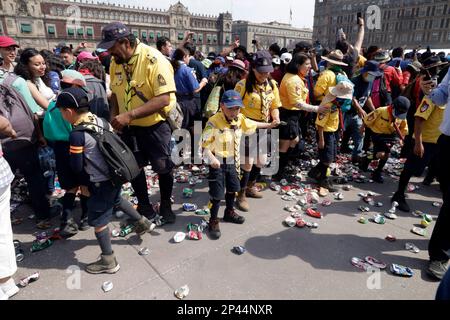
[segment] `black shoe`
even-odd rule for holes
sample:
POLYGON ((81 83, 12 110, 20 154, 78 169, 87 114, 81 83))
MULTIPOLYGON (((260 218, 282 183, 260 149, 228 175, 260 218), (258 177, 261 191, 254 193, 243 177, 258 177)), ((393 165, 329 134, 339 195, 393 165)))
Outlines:
POLYGON ((66 239, 76 235, 78 232, 78 226, 73 219, 70 219, 66 222, 62 222, 60 227, 60 231, 59 233, 61 237, 66 238, 66 239))
POLYGON ((146 205, 138 205, 137 209, 136 209, 139 213, 140 214, 145 217, 149 220, 152 221, 157 215, 152 205, 150 204, 146 205))
POLYGON ((365 172, 369 171, 368 170, 368 168, 371 162, 371 160, 370 160, 366 157, 365 157, 361 159, 359 165, 359 169, 365 172))
POLYGON ((384 183, 384 179, 381 172, 380 171, 377 171, 373 172, 372 176, 372 180, 378 183, 382 184, 384 183))
POLYGON ((353 159, 351 160, 353 165, 358 165, 361 161, 361 157, 357 156, 351 158, 353 159))
POLYGON ((319 186, 326 189, 330 192, 337 192, 338 190, 338 189, 334 187, 330 180, 327 178, 328 179, 324 179, 319 182, 319 186))
POLYGON ((406 201, 405 196, 404 194, 399 194, 401 193, 396 192, 392 198, 391 200, 391 204, 392 202, 396 202, 399 204, 398 207, 399 210, 405 212, 410 212, 410 208, 406 201))
POLYGON ((78 229, 81 231, 86 231, 90 229, 90 225, 88 223, 88 218, 86 217, 87 218, 82 218, 79 225, 78 224, 78 229))
POLYGON ((220 238, 221 236, 221 232, 219 226, 219 220, 217 219, 210 219, 208 226, 209 234, 211 238, 211 239, 216 240, 220 238))
POLYGON ((430 186, 434 181, 435 179, 432 177, 428 177, 428 176, 423 180, 422 184, 426 186, 430 186))
POLYGON ((171 206, 171 202, 170 200, 168 201, 163 201, 161 202, 160 211, 160 215, 162 218, 164 222, 164 224, 171 224, 175 223, 176 219, 176 217, 172 210, 171 206))
POLYGON ((236 224, 242 224, 245 222, 245 218, 237 214, 235 210, 234 209, 230 210, 226 209, 225 212, 223 220, 226 222, 228 222, 236 224))
POLYGON ((317 166, 316 166, 312 168, 311 169, 308 173, 308 177, 314 180, 318 181, 320 178, 321 173, 317 166))

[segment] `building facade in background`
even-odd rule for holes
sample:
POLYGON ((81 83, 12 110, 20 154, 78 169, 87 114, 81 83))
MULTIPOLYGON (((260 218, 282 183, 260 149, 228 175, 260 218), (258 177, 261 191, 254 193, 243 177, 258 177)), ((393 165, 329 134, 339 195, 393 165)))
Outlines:
POLYGON ((300 41, 305 41, 312 42, 313 31, 310 29, 303 29, 295 28, 290 25, 276 22, 264 23, 254 23, 246 21, 233 21, 233 35, 234 37, 238 36, 241 44, 245 46, 251 51, 255 51, 255 47, 252 43, 253 40, 258 40, 261 45, 265 48, 268 48, 271 44, 276 43, 282 48, 286 46, 289 50, 294 48, 296 43, 300 41))
POLYGON ((366 33, 364 42, 365 46, 373 44, 388 49, 401 46, 412 49, 420 45, 424 47, 430 45, 432 49, 450 49, 450 0, 374 0, 370 1, 352 0, 316 0, 315 4, 314 31, 313 37, 314 41, 319 40, 324 47, 333 48, 336 42, 338 29, 342 27, 351 43, 355 41, 358 28, 357 23, 357 13, 361 12, 366 19, 366 33), (378 13, 376 7, 380 9, 378 13))

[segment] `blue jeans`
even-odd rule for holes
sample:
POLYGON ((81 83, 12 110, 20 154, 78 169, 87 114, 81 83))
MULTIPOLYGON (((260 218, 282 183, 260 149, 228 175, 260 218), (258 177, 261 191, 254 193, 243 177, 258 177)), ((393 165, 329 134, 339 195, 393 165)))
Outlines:
POLYGON ((352 153, 352 157, 357 157, 362 153, 363 145, 363 137, 360 131, 361 127, 362 127, 363 123, 362 119, 357 115, 346 114, 344 120, 345 136, 348 140, 350 137, 353 139, 354 147, 352 153))

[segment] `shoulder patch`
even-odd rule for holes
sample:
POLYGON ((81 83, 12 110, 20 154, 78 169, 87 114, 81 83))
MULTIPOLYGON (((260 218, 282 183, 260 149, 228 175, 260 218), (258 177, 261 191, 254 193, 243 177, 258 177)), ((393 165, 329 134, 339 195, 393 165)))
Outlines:
POLYGON ((149 61, 153 64, 155 64, 157 62, 157 58, 149 53, 146 55, 146 56, 149 61))
POLYGON ((158 76, 158 80, 159 86, 166 86, 167 84, 167 83, 163 75, 159 74, 158 76))
POLYGON ((422 113, 426 112, 429 108, 430 107, 428 103, 429 102, 424 102, 420 110, 421 114, 422 113))

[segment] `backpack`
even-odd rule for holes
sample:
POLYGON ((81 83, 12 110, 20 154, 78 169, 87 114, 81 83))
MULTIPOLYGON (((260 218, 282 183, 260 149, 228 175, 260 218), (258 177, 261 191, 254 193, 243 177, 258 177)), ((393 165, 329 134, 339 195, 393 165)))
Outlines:
POLYGON ((8 119, 12 127, 16 131, 17 137, 14 141, 11 137, 0 137, 5 154, 12 150, 15 146, 22 145, 20 146, 33 144, 36 140, 36 130, 34 122, 34 116, 22 96, 16 89, 12 87, 12 83, 17 79, 17 75, 9 74, 0 85, 0 115, 8 119))
POLYGON ((56 107, 56 102, 52 101, 44 115, 43 126, 43 130, 45 139, 52 141, 69 141, 70 132, 72 131, 72 125, 63 118, 59 108, 56 107))
POLYGON ((392 100, 391 95, 388 91, 387 89, 386 80, 384 73, 384 68, 380 68, 382 72, 381 76, 376 78, 373 83, 371 98, 374 106, 376 109, 380 107, 386 106, 392 104, 392 100))
MULTIPOLYGON (((344 104, 342 104, 340 108, 343 113, 348 112, 352 107, 352 101, 351 99, 347 99, 344 104)), ((337 74, 336 75, 336 84, 338 84, 341 82, 347 81, 353 85, 346 75, 339 73, 337 74)), ((354 88, 352 91, 352 96, 354 92, 354 88)))
POLYGON ((222 86, 218 86, 217 83, 216 84, 209 95, 203 110, 203 117, 207 119, 208 119, 217 113, 220 107, 220 95, 222 88, 222 86))
POLYGON ((102 122, 102 127, 96 124, 86 123, 82 123, 73 129, 74 132, 85 132, 91 135, 97 143, 98 148, 102 155, 109 169, 109 172, 103 172, 98 165, 86 157, 85 157, 90 164, 105 175, 109 175, 112 183, 116 186, 120 186, 135 179, 141 171, 135 158, 133 153, 118 135, 109 130, 109 126, 106 120, 99 118, 102 122), (93 125, 102 129, 102 132, 98 132, 85 126, 87 125, 93 125))

